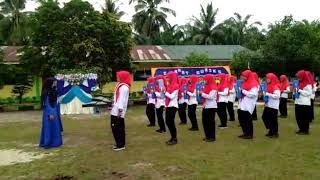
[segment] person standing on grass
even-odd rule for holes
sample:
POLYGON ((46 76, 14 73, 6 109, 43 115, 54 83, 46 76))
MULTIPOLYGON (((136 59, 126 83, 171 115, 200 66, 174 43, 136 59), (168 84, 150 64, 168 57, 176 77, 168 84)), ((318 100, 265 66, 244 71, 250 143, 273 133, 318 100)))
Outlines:
POLYGON ((280 93, 281 95, 280 88, 280 84, 278 79, 276 75, 272 73, 268 73, 266 76, 267 86, 267 90, 266 95, 268 98, 266 103, 265 101, 265 106, 262 117, 265 126, 269 131, 266 135, 267 137, 274 138, 278 138, 278 111, 280 100, 280 93))
MULTIPOLYGON (((257 109, 255 105, 255 107, 252 115, 252 119, 255 121, 258 120, 257 113, 257 109)), ((254 79, 256 80, 258 85, 258 89, 260 89, 260 83, 258 74, 255 72, 253 72, 254 79)), ((258 96, 256 97, 257 99, 258 101, 258 96)))
POLYGON ((203 90, 201 93, 201 95, 203 99, 203 103, 202 120, 205 137, 203 140, 207 142, 213 142, 216 140, 215 131, 215 114, 217 110, 217 88, 213 75, 209 74, 208 74, 204 76, 205 85, 203 90))
POLYGON ((236 93, 235 88, 236 80, 237 80, 235 76, 231 75, 229 75, 227 79, 228 85, 229 94, 228 99, 227 108, 229 116, 229 121, 235 121, 234 108, 234 104, 236 97, 236 93))
POLYGON ((307 74, 312 84, 312 88, 311 101, 311 110, 310 108, 311 114, 311 119, 310 123, 311 122, 314 120, 314 106, 315 94, 317 90, 316 82, 315 81, 311 72, 310 71, 306 71, 307 74))
POLYGON ((116 143, 113 148, 116 151, 120 151, 125 149, 125 124, 124 120, 127 109, 128 102, 130 89, 131 85, 131 76, 129 72, 125 71, 121 71, 117 72, 117 82, 118 82, 115 88, 113 103, 113 106, 111 112, 111 126, 113 135, 116 143))
POLYGON ((43 107, 42 125, 39 146, 46 149, 55 147, 59 147, 63 144, 62 139, 62 127, 60 114, 57 112, 61 112, 56 108, 59 108, 57 99, 56 80, 53 78, 49 78, 45 80, 44 87, 42 93, 42 109, 43 107))
POLYGON ((173 72, 169 72, 166 77, 167 77, 168 84, 169 84, 166 90, 165 97, 166 95, 166 123, 169 130, 170 131, 171 139, 166 142, 167 145, 173 145, 177 144, 177 132, 175 124, 175 117, 178 107, 178 98, 179 88, 178 77, 177 73, 173 72))
POLYGON ((162 133, 166 132, 165 124, 164 122, 163 113, 165 106, 165 97, 164 93, 166 89, 166 81, 164 77, 165 76, 160 75, 156 76, 156 84, 155 88, 156 100, 156 109, 157 119, 159 127, 159 129, 155 132, 162 133), (164 87, 160 87, 160 81, 162 81, 162 86, 164 87))
POLYGON ((227 79, 227 75, 225 74, 221 74, 217 76, 218 81, 219 79, 218 92, 217 98, 218 106, 218 115, 220 119, 221 125, 220 123, 219 128, 223 129, 227 128, 227 106, 229 94, 229 91, 227 79))
POLYGON ((188 116, 190 120, 192 126, 191 127, 189 130, 192 131, 197 131, 199 130, 198 125, 196 111, 198 103, 197 99, 196 86, 196 85, 198 81, 198 77, 195 75, 190 75, 189 80, 188 92, 187 92, 189 97, 188 104, 188 116))
POLYGON ((180 78, 179 81, 179 86, 178 103, 178 112, 180 120, 180 125, 183 125, 187 124, 187 118, 186 111, 188 99, 185 97, 187 94, 187 89, 184 88, 187 87, 188 83, 188 80, 185 78, 180 78))
POLYGON ((312 86, 313 84, 311 80, 306 71, 302 70, 301 70, 296 73, 296 77, 298 78, 299 82, 298 92, 298 97, 295 97, 295 111, 296 121, 299 129, 296 133, 296 134, 301 135, 305 135, 309 134, 309 123, 311 122, 312 116, 310 109, 311 108, 311 104, 312 86))
POLYGON ((248 139, 252 139, 253 137, 253 128, 252 115, 254 110, 256 106, 257 99, 259 90, 258 86, 259 86, 257 81, 254 76, 253 72, 250 71, 250 70, 246 70, 241 73, 242 86, 241 89, 242 96, 239 100, 238 111, 238 117, 240 125, 242 129, 243 133, 242 135, 238 136, 239 138, 248 139))
POLYGON ((280 117, 283 118, 287 118, 287 103, 288 95, 290 92, 290 83, 286 75, 281 75, 280 78, 280 87, 281 95, 279 109, 280 113, 280 117))
POLYGON ((154 127, 155 125, 156 116, 155 111, 155 103, 156 103, 154 91, 155 83, 155 79, 153 77, 149 77, 147 80, 147 99, 146 114, 149 121, 148 127, 154 127), (151 87, 152 86, 154 87, 151 87))

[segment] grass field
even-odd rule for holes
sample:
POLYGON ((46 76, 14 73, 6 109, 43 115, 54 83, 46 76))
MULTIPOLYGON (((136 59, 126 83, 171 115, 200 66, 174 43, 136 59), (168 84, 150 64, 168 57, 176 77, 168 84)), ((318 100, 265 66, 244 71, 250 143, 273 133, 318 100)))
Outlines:
MULTIPOLYGON (((254 124, 255 136, 254 140, 244 140, 237 137, 241 132, 237 122, 229 124, 229 128, 224 130, 217 130, 217 141, 213 143, 206 143, 202 141, 203 133, 202 127, 200 132, 189 132, 187 126, 178 126, 178 146, 165 146, 165 141, 169 138, 169 134, 155 134, 155 128, 146 128, 147 121, 144 112, 144 107, 130 107, 126 118, 127 140, 127 150, 120 152, 112 151, 113 139, 109 124, 109 117, 85 116, 67 117, 63 118, 65 132, 64 137, 65 145, 61 148, 49 150, 42 150, 36 147, 39 138, 40 122, 37 118, 21 114, 25 120, 19 119, 19 114, 10 115, 6 120, 0 116, 0 151, 6 149, 21 149, 27 152, 50 153, 50 156, 32 162, 0 167, 0 179, 60 179, 107 179, 193 179, 252 180, 256 179, 263 180, 269 180, 274 179, 279 180, 320 180, 320 125, 319 118, 312 124, 310 136, 295 136, 296 124, 294 118, 293 107, 289 108, 289 119, 279 119, 279 139, 270 139, 263 136, 266 132, 261 118, 254 124)), ((320 115, 319 109, 316 110, 316 118, 320 115)), ((262 106, 257 111, 261 117, 262 106)))

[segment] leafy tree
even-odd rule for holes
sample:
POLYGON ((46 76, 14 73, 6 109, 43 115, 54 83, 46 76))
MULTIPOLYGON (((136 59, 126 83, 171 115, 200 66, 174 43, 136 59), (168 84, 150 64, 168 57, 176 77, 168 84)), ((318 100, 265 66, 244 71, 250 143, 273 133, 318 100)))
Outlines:
POLYGON ((207 54, 201 53, 197 53, 193 52, 191 53, 186 57, 185 58, 183 62, 182 61, 182 66, 189 67, 205 66, 209 66, 214 64, 209 58, 207 54))
POLYGON ((22 99, 25 94, 30 91, 33 86, 33 81, 32 76, 29 75, 22 72, 20 71, 24 71, 20 68, 16 68, 17 71, 15 75, 15 80, 16 84, 14 86, 11 93, 16 96, 16 97, 19 101, 20 105, 22 103, 22 99))
POLYGON ((269 62, 268 64, 263 64, 264 62, 263 55, 259 52, 248 50, 244 50, 237 53, 235 53, 230 65, 232 70, 234 74, 239 75, 243 70, 250 69, 255 71, 262 75, 264 73, 268 70, 270 70, 269 62))
POLYGON ((34 33, 31 35, 32 45, 24 47, 22 56, 20 61, 26 67, 36 74, 45 77, 53 75, 61 69, 96 69, 101 83, 111 80, 112 73, 120 69, 131 69, 131 62, 130 49, 132 48, 131 31, 129 24, 120 21, 112 15, 108 13, 100 13, 93 8, 92 5, 81 0, 72 0, 66 4, 63 8, 58 7, 58 2, 51 0, 43 2, 32 17, 32 29, 34 33))
POLYGON ((220 26, 221 25, 216 26, 216 16, 218 12, 218 9, 214 9, 212 3, 209 3, 205 9, 201 4, 201 9, 200 18, 194 17, 192 19, 192 23, 188 25, 187 29, 188 29, 190 33, 189 37, 191 37, 193 41, 197 44, 203 45, 220 44, 221 44, 221 39, 223 35, 223 32, 220 26))
POLYGON ((105 13, 110 13, 115 15, 116 17, 121 18, 125 13, 123 10, 122 12, 118 6, 117 8, 116 2, 117 4, 119 0, 105 0, 105 7, 102 7, 102 11, 105 13))
MULTIPOLYGON (((151 39, 156 39, 159 35, 161 28, 166 28, 170 25, 169 24, 166 19, 167 19, 168 14, 171 15, 176 16, 176 15, 175 11, 166 7, 161 6, 161 5, 164 1, 164 0, 131 0, 130 3, 136 2, 135 8, 136 14, 134 15, 132 20, 133 26, 136 32, 140 35, 146 36, 147 37, 151 39)), ((169 0, 165 0, 167 2, 169 2, 169 0)))

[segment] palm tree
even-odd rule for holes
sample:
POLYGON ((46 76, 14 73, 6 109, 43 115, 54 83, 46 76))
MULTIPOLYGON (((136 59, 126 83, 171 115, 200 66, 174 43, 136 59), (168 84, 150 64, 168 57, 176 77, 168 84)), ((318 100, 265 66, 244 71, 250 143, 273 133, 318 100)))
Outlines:
POLYGON ((102 11, 105 13, 109 13, 113 14, 119 18, 121 18, 125 13, 124 11, 120 11, 119 7, 117 7, 116 3, 120 0, 105 0, 105 7, 102 7, 102 11))
POLYGON ((221 38, 223 34, 223 32, 221 29, 221 25, 216 25, 216 16, 218 12, 218 9, 214 9, 212 3, 209 3, 205 9, 201 4, 201 7, 200 18, 193 17, 192 20, 191 24, 186 25, 186 29, 188 29, 189 33, 189 37, 193 39, 193 41, 197 44, 207 45, 214 44, 220 44, 221 42, 221 38))
POLYGON ((177 25, 173 25, 175 26, 168 25, 168 26, 164 31, 160 33, 160 40, 162 41, 158 42, 165 45, 177 45, 181 44, 184 39, 184 34, 182 29, 183 28, 177 25))
MULTIPOLYGON (((156 38, 159 35, 161 28, 165 29, 167 28, 169 24, 166 19, 167 19, 167 14, 172 14, 170 15, 176 16, 176 12, 171 9, 161 6, 161 5, 164 1, 164 0, 131 0, 130 3, 137 2, 136 6, 135 4, 135 9, 136 13, 133 17, 132 21, 136 32, 141 35, 143 35, 152 39, 156 38)), ((167 2, 169 2, 169 0, 165 0, 167 2)))
POLYGON ((232 37, 233 35, 236 44, 238 44, 242 45, 244 42, 246 34, 248 34, 251 30, 256 31, 256 25, 262 25, 261 22, 257 21, 250 24, 249 23, 249 19, 253 16, 251 15, 247 15, 243 18, 239 13, 234 13, 235 17, 232 17, 225 21, 226 26, 229 27, 233 34, 232 37))
POLYGON ((6 44, 20 45, 25 43, 26 40, 27 42, 27 29, 28 31, 27 24, 27 20, 28 12, 21 12, 25 7, 26 0, 5 0, 0 3, 0 9, 1 7, 0 13, 6 16, 4 18, 0 20, 0 33, 6 44))

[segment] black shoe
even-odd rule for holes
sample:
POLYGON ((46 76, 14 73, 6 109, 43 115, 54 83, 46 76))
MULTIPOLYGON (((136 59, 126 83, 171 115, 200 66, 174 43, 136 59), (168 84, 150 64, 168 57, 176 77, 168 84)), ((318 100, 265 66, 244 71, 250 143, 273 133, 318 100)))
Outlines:
POLYGON ((216 140, 213 138, 208 138, 210 139, 206 139, 205 142, 214 142, 216 140))
POLYGON ((188 123, 184 122, 180 122, 179 125, 186 125, 188 123))
POLYGON ((305 132, 299 131, 295 133, 298 135, 308 135, 309 133, 310 132, 305 132))
POLYGON ((286 118, 288 117, 284 115, 280 115, 279 118, 286 118))
POLYGON ((125 150, 125 149, 124 145, 123 147, 114 147, 113 150, 116 151, 120 151, 125 150))
POLYGON ((150 124, 148 125, 146 126, 148 127, 154 127, 156 125, 150 124))
POLYGON ((219 129, 224 129, 229 128, 225 125, 221 125, 217 127, 219 127, 219 129))
POLYGON ((238 136, 240 138, 242 138, 246 135, 243 134, 238 136))
POLYGON ((247 135, 242 137, 244 139, 253 139, 253 136, 251 135, 247 135))
POLYGON ((236 120, 231 120, 231 119, 228 121, 233 122, 236 120))
POLYGON ((269 138, 278 138, 279 136, 279 134, 272 134, 274 135, 270 135, 269 138))
POLYGON ((176 145, 177 143, 177 139, 171 139, 165 143, 168 145, 176 145))
POLYGON ((197 128, 192 128, 194 127, 190 128, 189 127, 189 131, 199 131, 199 129, 197 128))
POLYGON ((265 135, 267 137, 273 136, 272 135, 272 134, 270 132, 265 135))
POLYGON ((165 133, 167 131, 159 129, 157 130, 156 131, 156 132, 161 133, 165 133))

